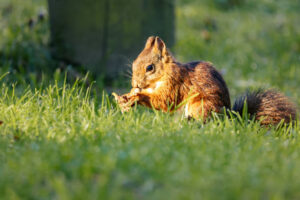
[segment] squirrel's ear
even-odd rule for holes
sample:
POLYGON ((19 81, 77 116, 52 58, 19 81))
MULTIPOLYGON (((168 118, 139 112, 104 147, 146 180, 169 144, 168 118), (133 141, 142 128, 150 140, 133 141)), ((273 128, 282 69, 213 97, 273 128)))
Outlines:
POLYGON ((154 45, 152 50, 156 53, 163 57, 168 56, 169 54, 166 46, 163 40, 158 37, 155 37, 155 40, 154 45))
POLYGON ((166 46, 164 42, 159 37, 155 37, 154 45, 153 47, 153 51, 156 53, 160 53, 158 54, 163 55, 163 53, 166 49, 166 46))
POLYGON ((173 58, 170 53, 169 53, 165 44, 163 40, 158 37, 157 37, 152 36, 148 38, 145 47, 145 49, 149 49, 152 48, 152 52, 159 55, 163 60, 165 62, 171 61, 169 60, 173 58))
POLYGON ((153 52, 157 54, 159 54, 159 55, 162 59, 162 61, 166 63, 171 61, 174 60, 174 59, 171 54, 168 50, 163 40, 158 37, 155 37, 155 40, 152 51, 153 52))
POLYGON ((151 48, 154 44, 155 40, 155 37, 154 36, 150 36, 147 40, 146 44, 145 45, 145 49, 151 48))
POLYGON ((164 42, 158 37, 150 36, 147 40, 145 47, 145 49, 153 48, 152 50, 156 53, 160 54, 161 55, 166 52, 166 46, 164 42))

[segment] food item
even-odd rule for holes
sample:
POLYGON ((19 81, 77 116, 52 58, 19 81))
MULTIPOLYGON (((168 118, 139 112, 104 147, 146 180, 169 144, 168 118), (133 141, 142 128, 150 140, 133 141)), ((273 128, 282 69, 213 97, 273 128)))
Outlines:
POLYGON ((116 101, 120 107, 122 113, 125 112, 129 111, 129 110, 138 100, 138 92, 141 90, 137 88, 133 88, 130 93, 119 96, 119 95, 113 92, 112 94, 114 97, 116 101))

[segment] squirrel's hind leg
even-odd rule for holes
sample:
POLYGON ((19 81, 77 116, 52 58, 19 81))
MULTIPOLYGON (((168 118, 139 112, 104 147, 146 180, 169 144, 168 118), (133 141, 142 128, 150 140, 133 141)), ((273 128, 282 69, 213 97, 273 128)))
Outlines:
POLYGON ((193 103, 189 102, 185 105, 184 110, 185 117, 189 119, 192 118, 197 119, 201 119, 205 121, 206 119, 209 115, 211 110, 208 106, 206 101, 204 100, 200 101, 194 102, 193 103))

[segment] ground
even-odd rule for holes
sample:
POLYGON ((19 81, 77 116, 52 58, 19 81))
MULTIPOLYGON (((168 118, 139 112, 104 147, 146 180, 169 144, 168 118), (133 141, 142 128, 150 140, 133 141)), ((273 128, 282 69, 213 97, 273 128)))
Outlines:
MULTIPOLYGON (((138 107, 123 115, 108 94, 100 89, 104 87, 101 79, 86 85, 84 79, 75 81, 64 75, 65 70, 55 70, 59 63, 52 58, 48 48, 49 38, 48 16, 45 1, 31 0, 3 0, 0 4, 0 82, 1 86, 0 105, 0 119, 3 123, 0 127, 0 199, 173 199, 300 199, 300 175, 300 126, 279 128, 262 128, 258 123, 245 119, 216 116, 206 124, 196 121, 189 121, 183 118, 181 112, 174 115, 154 111, 138 107), (49 68, 54 68, 54 77, 47 74, 49 68), (45 13, 44 19, 39 19, 39 13, 45 13)), ((223 74, 233 98, 249 88, 266 87, 280 90, 300 105, 300 63, 300 43, 299 2, 291 0, 287 1, 248 1, 244 0, 212 1, 202 1, 182 0, 176 2, 177 30, 176 34, 177 44, 171 49, 180 62, 200 59, 212 62, 223 74)))

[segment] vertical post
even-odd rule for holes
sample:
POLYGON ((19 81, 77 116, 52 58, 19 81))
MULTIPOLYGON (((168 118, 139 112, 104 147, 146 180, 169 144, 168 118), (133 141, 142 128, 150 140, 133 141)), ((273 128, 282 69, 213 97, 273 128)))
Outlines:
POLYGON ((53 52, 56 57, 82 65, 93 74, 104 74, 111 78, 115 77, 127 68, 126 66, 135 58, 144 45, 146 38, 151 35, 157 35, 162 37, 170 47, 174 41, 174 5, 172 0, 83 0, 48 0, 50 17, 51 37, 53 52))

